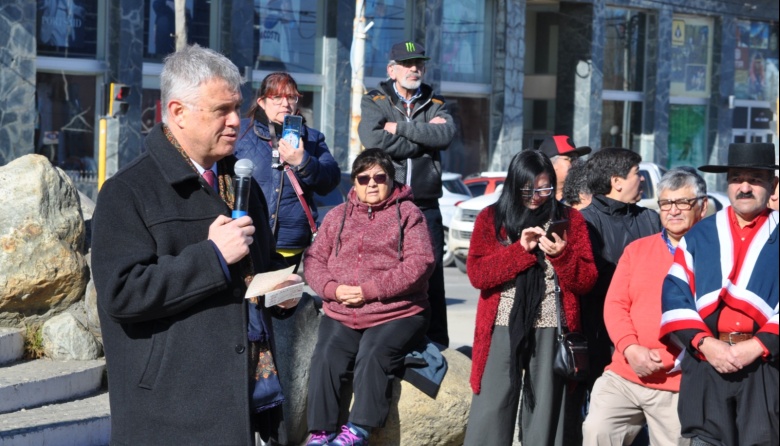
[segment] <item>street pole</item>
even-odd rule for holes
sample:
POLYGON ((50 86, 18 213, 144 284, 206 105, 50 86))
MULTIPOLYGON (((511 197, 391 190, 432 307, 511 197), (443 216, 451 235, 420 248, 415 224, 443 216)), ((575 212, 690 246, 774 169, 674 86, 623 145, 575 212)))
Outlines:
POLYGON ((186 13, 186 0, 175 0, 175 21, 176 51, 182 50, 186 47, 187 43, 186 13))
POLYGON ((349 164, 350 166, 361 150, 361 145, 357 129, 361 118, 361 111, 360 106, 364 91, 364 73, 365 45, 366 33, 373 25, 373 21, 366 26, 365 19, 365 5, 363 0, 356 0, 356 9, 353 30, 353 39, 351 49, 350 59, 352 71, 351 84, 351 109, 349 143, 349 164))

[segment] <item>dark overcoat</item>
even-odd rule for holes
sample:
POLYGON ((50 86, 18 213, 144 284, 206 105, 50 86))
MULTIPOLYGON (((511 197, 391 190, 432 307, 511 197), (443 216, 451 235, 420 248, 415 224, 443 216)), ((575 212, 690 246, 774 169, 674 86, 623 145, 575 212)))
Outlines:
MULTIPOLYGON (((100 192, 93 218, 92 264, 107 363, 112 426, 112 444, 123 445, 182 444, 237 445, 254 444, 250 415, 250 398, 246 303, 243 297, 246 287, 237 265, 230 265, 228 281, 213 243, 207 240, 209 226, 220 215, 230 215, 230 209, 169 141, 158 124, 148 135, 141 155, 106 181, 100 192)), ((284 267, 284 260, 275 253, 275 245, 268 224, 267 207, 258 186, 254 182, 248 210, 256 229, 250 251, 256 273, 284 267)), ((231 176, 235 157, 226 158, 231 176)))

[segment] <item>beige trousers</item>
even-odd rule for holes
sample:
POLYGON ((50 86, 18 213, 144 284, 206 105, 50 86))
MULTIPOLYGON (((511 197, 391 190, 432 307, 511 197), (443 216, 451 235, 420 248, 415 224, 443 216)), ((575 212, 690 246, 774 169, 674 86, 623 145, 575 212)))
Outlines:
POLYGON ((679 393, 648 388, 627 380, 611 371, 607 371, 595 381, 590 398, 589 412, 582 426, 584 446, 615 446, 630 445, 646 423, 649 431, 650 442, 651 446, 686 446, 690 444, 690 440, 681 437, 681 428, 677 410, 679 393))

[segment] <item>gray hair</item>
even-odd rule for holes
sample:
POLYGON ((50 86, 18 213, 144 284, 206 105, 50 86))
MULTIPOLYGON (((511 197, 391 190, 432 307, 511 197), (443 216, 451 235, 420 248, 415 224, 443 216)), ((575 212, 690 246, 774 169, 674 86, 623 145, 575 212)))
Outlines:
POLYGON ((162 121, 167 124, 167 105, 171 99, 176 99, 193 104, 199 101, 199 86, 213 79, 220 79, 226 82, 229 88, 235 92, 240 91, 242 80, 238 68, 228 58, 212 49, 193 44, 169 55, 165 58, 160 81, 162 112, 162 121))
POLYGON ((698 174, 694 168, 690 167, 677 167, 666 172, 662 177, 657 186, 657 190, 659 197, 664 190, 670 190, 674 191, 689 186, 693 188, 696 197, 705 197, 707 194, 707 186, 702 176, 698 174))

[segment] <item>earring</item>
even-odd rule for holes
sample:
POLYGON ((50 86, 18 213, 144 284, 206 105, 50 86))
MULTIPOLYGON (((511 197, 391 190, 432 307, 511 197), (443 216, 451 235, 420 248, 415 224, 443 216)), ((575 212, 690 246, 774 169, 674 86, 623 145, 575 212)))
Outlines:
POLYGON ((617 191, 620 192, 622 191, 622 187, 617 187, 617 191))

